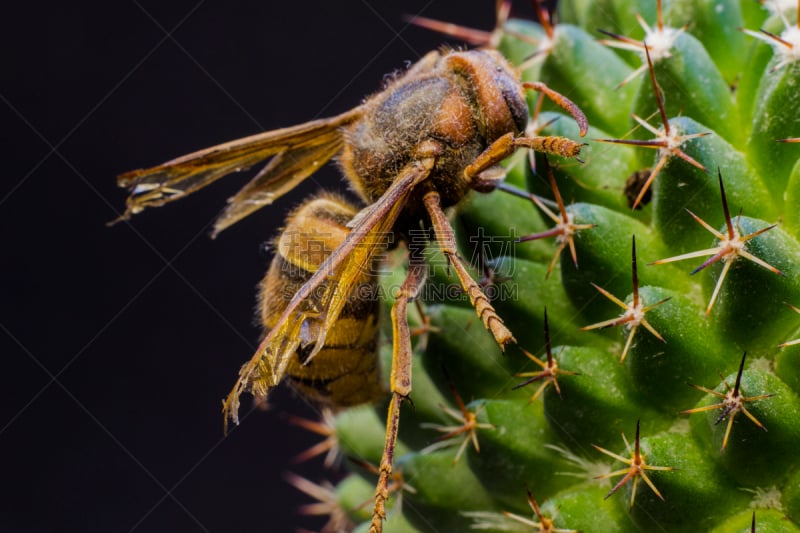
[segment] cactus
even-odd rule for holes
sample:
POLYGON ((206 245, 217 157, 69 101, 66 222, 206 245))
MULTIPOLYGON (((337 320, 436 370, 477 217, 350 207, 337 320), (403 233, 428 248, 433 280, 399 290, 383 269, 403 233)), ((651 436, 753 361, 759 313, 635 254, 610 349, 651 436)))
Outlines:
MULTIPOLYGON (((456 290, 444 297, 434 289, 451 283, 441 257, 432 256, 425 311, 415 343, 413 406, 403 408, 392 503, 385 531, 464 531, 470 528, 501 531, 800 531, 800 315, 800 125, 800 27, 794 2, 735 0, 654 2, 650 0, 560 0, 557 26, 548 21, 501 20, 492 38, 529 81, 542 81, 579 104, 592 125, 580 162, 519 153, 508 162, 505 191, 472 195, 457 209, 462 255, 474 258, 475 273, 519 342, 503 355, 456 290)), ((325 495, 336 515, 332 530, 367 521, 374 477, 367 464, 381 459, 384 405, 349 409, 330 419, 331 437, 352 461, 353 474, 325 495)), ((577 138, 576 125, 557 111, 530 100, 532 131, 577 138)), ((388 294, 403 273, 381 279, 388 294)), ((314 493, 303 481, 294 480, 297 487, 314 493)))

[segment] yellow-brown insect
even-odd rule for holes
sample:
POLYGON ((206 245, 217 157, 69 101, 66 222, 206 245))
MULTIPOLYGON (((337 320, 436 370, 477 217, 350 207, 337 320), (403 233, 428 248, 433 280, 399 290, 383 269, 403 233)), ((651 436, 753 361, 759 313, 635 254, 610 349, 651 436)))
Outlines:
MULTIPOLYGON (((498 185, 504 173, 496 166, 520 146, 575 158, 582 144, 559 137, 527 137, 523 134, 529 116, 524 89, 541 91, 570 112, 579 124, 582 136, 588 128, 585 117, 573 103, 539 83, 520 83, 518 75, 499 53, 489 50, 431 52, 358 107, 338 116, 249 137, 190 154, 152 168, 130 172, 119 177, 119 185, 131 191, 123 219, 150 206, 159 206, 202 188, 219 178, 274 156, 252 181, 228 201, 228 205, 215 224, 215 234, 281 196, 335 155, 351 186, 367 205, 346 224, 350 231, 289 299, 279 305, 283 310, 268 313, 271 328, 250 361, 242 367, 238 381, 224 404, 225 418, 238 422, 239 396, 246 391, 262 398, 285 377, 298 354, 302 363, 311 364, 339 333, 337 320, 378 253, 392 241, 404 240, 414 229, 430 228, 482 321, 501 347, 515 340, 458 255, 453 232, 442 208, 458 203, 471 190, 489 192, 498 185)), ((381 531, 399 421, 400 404, 411 393, 411 343, 406 313, 408 302, 415 298, 425 278, 426 267, 412 249, 407 277, 400 289, 392 309, 393 352, 390 402, 385 443, 376 492, 371 531, 381 531)))

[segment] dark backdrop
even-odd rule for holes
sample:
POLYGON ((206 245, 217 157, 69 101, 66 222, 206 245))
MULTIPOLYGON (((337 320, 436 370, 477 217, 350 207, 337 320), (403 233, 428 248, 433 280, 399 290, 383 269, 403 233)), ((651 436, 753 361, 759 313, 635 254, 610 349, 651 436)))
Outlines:
MULTIPOLYGON (((0 123, 2 127, 0 305, 0 439, 0 531, 293 531, 295 526, 318 528, 321 522, 296 516, 295 506, 310 501, 281 479, 293 455, 319 439, 285 423, 282 412, 312 416, 314 412, 283 389, 273 394, 274 409, 253 415, 225 439, 219 402, 233 384, 239 367, 251 354, 259 332, 253 322, 254 288, 270 260, 260 246, 273 236, 287 210, 310 192, 308 186, 210 241, 208 227, 227 199, 249 176, 232 176, 197 195, 109 228, 103 225, 123 209, 125 193, 115 187, 115 175, 231 139, 342 112, 379 87, 383 76, 444 42, 444 38, 407 25, 400 15, 417 13, 490 29, 493 22, 493 2, 408 1, 284 2, 126 0, 119 2, 18 2, 4 6, 0 48, 0 123)), ((332 165, 317 174, 310 185, 342 186, 332 165)), ((312 479, 323 477, 318 460, 290 469, 312 479)))

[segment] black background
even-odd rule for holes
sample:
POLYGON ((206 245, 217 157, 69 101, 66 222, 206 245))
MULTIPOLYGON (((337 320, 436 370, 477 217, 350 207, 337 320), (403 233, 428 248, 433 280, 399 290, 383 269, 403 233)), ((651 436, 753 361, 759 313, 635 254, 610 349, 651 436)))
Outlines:
MULTIPOLYGON (((276 390, 271 411, 254 413, 225 439, 222 434, 221 399, 231 388, 240 365, 251 355, 258 332, 253 320, 254 288, 270 260, 260 246, 273 236, 287 210, 319 185, 342 187, 332 164, 275 206, 234 226, 212 242, 208 227, 227 199, 249 176, 232 176, 192 197, 109 228, 104 225, 123 209, 125 193, 115 187, 115 175, 224 141, 345 111, 380 87, 383 76, 446 41, 443 37, 406 25, 401 14, 420 14, 491 29, 494 2, 411 1, 386 5, 373 1, 319 2, 138 1, 17 3, 4 7, 0 47, 0 118, 3 156, 0 177, 0 291, 0 484, 0 531, 293 531, 295 527, 318 528, 321 522, 296 515, 296 506, 310 500, 281 479, 293 455, 319 439, 285 422, 282 412, 313 416, 313 411, 285 390, 276 390)), ((318 460, 290 469, 317 481, 324 475, 318 460)))

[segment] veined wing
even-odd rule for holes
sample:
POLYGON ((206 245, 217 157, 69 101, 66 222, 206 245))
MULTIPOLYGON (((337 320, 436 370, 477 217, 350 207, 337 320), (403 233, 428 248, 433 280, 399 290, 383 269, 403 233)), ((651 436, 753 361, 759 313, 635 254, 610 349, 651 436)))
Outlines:
POLYGON ((372 269, 372 259, 386 246, 386 235, 392 228, 414 187, 428 177, 436 158, 429 157, 408 164, 399 174, 389 189, 373 204, 366 208, 353 219, 351 232, 348 237, 328 258, 294 296, 274 327, 263 340, 250 361, 243 366, 236 384, 224 403, 225 423, 229 419, 238 424, 239 397, 244 392, 251 392, 254 396, 263 397, 279 383, 291 358, 300 347, 307 351, 307 358, 311 359, 324 345, 326 335, 353 291, 356 281, 364 269, 372 269))
POLYGON ((246 185, 227 201, 228 205, 215 222, 212 237, 215 237, 218 233, 264 206, 269 205, 316 171, 336 154, 342 147, 341 135, 332 136, 327 143, 300 147, 275 155, 263 169, 246 185))
MULTIPOLYGON (((328 160, 341 147, 342 139, 340 129, 361 117, 363 112, 361 106, 332 118, 316 120, 295 126, 261 133, 215 146, 186 155, 154 167, 132 171, 118 176, 117 185, 128 189, 130 194, 126 202, 126 212, 117 220, 124 220, 148 207, 157 207, 178 199, 212 183, 225 175, 245 169, 276 154, 287 153, 299 149, 307 153, 308 149, 318 146, 320 154, 328 154, 328 160)), ((277 186, 286 188, 287 180, 278 180, 277 186)), ((293 187, 301 179, 291 182, 293 187)), ((270 192, 262 187, 262 194, 270 192)), ((300 179, 307 177, 309 172, 300 179)))

